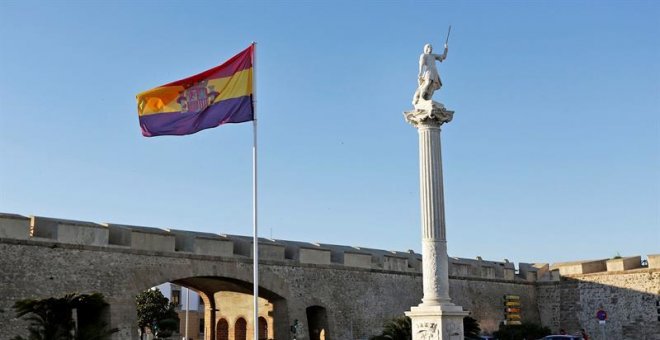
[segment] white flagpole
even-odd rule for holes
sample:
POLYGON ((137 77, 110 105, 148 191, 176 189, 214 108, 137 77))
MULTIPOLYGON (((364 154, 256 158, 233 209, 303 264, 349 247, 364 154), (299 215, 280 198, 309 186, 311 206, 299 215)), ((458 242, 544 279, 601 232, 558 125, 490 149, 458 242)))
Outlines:
POLYGON ((190 289, 186 287, 184 287, 186 290, 186 306, 185 319, 186 317, 185 324, 185 333, 184 340, 188 340, 189 328, 188 329, 189 323, 189 305, 190 307, 189 300, 189 291, 190 289))
POLYGON ((252 90, 253 117, 253 308, 254 312, 253 319, 253 340, 259 340, 258 317, 258 242, 258 232, 257 223, 258 219, 257 210, 257 119, 256 96, 256 42, 252 42, 253 48, 253 66, 252 74, 253 76, 252 90))

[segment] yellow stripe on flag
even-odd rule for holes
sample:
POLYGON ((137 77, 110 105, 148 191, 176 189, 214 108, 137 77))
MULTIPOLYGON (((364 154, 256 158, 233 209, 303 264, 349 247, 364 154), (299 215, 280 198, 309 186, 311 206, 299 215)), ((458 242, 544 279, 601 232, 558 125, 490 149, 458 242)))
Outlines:
MULTIPOLYGON (((172 112, 178 112, 182 110, 181 106, 177 101, 184 88, 183 86, 168 86, 164 87, 158 87, 141 93, 137 95, 138 101, 138 112, 139 116, 144 116, 148 115, 172 112)), ((212 79, 208 80, 207 87, 213 87, 213 91, 220 93, 215 99, 213 103, 214 104, 224 100, 250 95, 252 94, 252 67, 238 72, 228 77, 212 79)))

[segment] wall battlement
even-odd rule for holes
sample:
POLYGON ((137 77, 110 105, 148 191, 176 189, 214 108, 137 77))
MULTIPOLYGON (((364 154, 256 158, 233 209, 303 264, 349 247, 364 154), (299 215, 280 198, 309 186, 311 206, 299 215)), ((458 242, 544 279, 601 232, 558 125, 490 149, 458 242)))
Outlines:
MULTIPOLYGON (((70 220, 36 216, 29 217, 15 214, 0 213, 0 238, 55 242, 70 244, 84 245, 212 256, 247 258, 252 257, 253 237, 237 235, 218 234, 181 230, 70 220)), ((260 259, 270 261, 279 261, 293 263, 323 265, 337 265, 355 268, 382 270, 400 272, 421 273, 422 255, 410 250, 406 252, 392 251, 359 247, 259 238, 260 259)), ((646 266, 642 265, 641 256, 550 264, 544 263, 538 264, 520 263, 517 271, 513 262, 486 261, 482 259, 449 258, 449 275, 453 277, 489 279, 518 282, 557 281, 562 276, 567 276, 603 272, 616 272, 646 268, 660 268, 660 254, 649 255, 646 266)))

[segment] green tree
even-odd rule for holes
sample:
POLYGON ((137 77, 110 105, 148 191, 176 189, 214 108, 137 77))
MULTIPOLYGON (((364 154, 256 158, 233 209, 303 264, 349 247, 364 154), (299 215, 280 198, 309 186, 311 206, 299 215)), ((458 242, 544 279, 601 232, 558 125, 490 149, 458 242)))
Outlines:
POLYGON ((140 338, 142 339, 148 327, 157 338, 168 337, 179 327, 179 320, 178 315, 175 310, 175 305, 165 298, 158 288, 150 289, 139 294, 136 297, 138 324, 140 331, 140 338))
POLYGON ((481 331, 479 324, 477 320, 469 316, 467 316, 463 319, 464 335, 467 338, 477 338, 479 335, 481 331))
POLYGON ((412 332, 411 319, 406 316, 402 316, 386 321, 383 327, 383 331, 381 335, 373 336, 369 340, 384 340, 388 339, 393 340, 408 340, 412 339, 412 332))
MULTIPOLYGON (((102 314, 107 305, 102 295, 97 294, 70 294, 60 298, 49 298, 40 300, 28 299, 17 301, 14 305, 17 317, 24 317, 29 321, 28 328, 28 340, 101 340, 108 339, 111 334, 117 331, 116 329, 110 330, 102 319, 102 314), (77 328, 72 313, 75 308, 77 312, 78 320, 77 328)), ((17 336, 13 340, 24 340, 24 338, 17 336)))
POLYGON ((104 299, 103 295, 99 294, 92 294, 90 295, 79 295, 74 297, 72 306, 77 309, 78 326, 76 335, 76 339, 81 340, 102 340, 109 339, 111 335, 119 330, 116 328, 110 330, 107 323, 104 319, 108 304, 104 299))

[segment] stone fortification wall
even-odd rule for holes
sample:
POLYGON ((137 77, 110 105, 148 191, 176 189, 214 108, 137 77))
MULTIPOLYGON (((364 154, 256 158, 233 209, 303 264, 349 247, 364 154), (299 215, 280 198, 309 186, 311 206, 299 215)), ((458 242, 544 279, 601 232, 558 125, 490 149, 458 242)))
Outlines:
MULTIPOLYGON (((105 295, 110 307, 110 325, 122 329, 115 339, 136 338, 135 294, 164 282, 187 283, 196 288, 218 287, 217 291, 230 290, 249 291, 252 272, 251 260, 182 254, 175 255, 154 251, 140 251, 117 248, 103 249, 99 247, 27 240, 2 240, 0 242, 0 286, 4 287, 0 301, 0 328, 3 336, 25 335, 25 322, 15 318, 11 307, 17 300, 29 298, 45 298, 73 292, 84 293, 99 292, 105 295)), ((281 330, 274 338, 287 338, 289 326, 294 319, 306 320, 306 307, 321 306, 328 310, 329 336, 338 339, 349 339, 351 330, 354 334, 373 334, 380 330, 382 322, 393 315, 402 313, 421 299, 421 278, 419 274, 359 269, 351 270, 334 265, 296 264, 262 261, 260 265, 260 284, 264 295, 274 306, 275 331, 281 330)))
MULTIPOLYGON (((0 283, 3 293, 0 297, 0 333, 9 337, 24 333, 25 323, 14 318, 11 306, 19 299, 59 296, 72 292, 85 293, 102 292, 111 304, 110 319, 112 326, 122 329, 115 339, 127 339, 135 335, 135 295, 142 290, 166 282, 175 282, 209 294, 219 291, 250 292, 252 275, 252 237, 226 235, 166 229, 4 214, 0 214, 0 283)), ((660 255, 649 255, 645 266, 639 256, 607 260, 580 261, 555 264, 520 264, 517 271, 513 263, 475 259, 449 258, 450 295, 455 303, 470 311, 486 333, 493 332, 504 318, 503 295, 520 296, 522 320, 541 323, 556 331, 563 328, 573 333, 583 327, 597 339, 600 333, 594 314, 596 309, 603 308, 611 315, 606 327, 609 339, 656 339, 659 333, 660 255)), ((287 338, 292 319, 306 320, 306 308, 319 305, 327 310, 329 327, 327 337, 333 339, 365 338, 380 331, 384 320, 397 316, 420 302, 422 294, 421 271, 421 255, 411 251, 403 252, 357 247, 279 240, 259 239, 261 285, 265 296, 274 305, 275 338, 287 338)))
POLYGON ((463 278, 454 278, 450 277, 450 296, 453 302, 461 306, 465 309, 471 312, 471 317, 477 319, 483 332, 487 334, 491 334, 498 329, 499 325, 504 319, 504 295, 516 295, 520 297, 522 321, 527 322, 539 323, 540 321, 535 285, 532 283, 524 283, 522 282, 514 283, 502 280, 473 279, 463 278))
MULTIPOLYGON (((0 214, 0 320, 1 334, 24 334, 25 323, 14 318, 11 306, 19 299, 59 296, 72 292, 85 293, 102 292, 111 304, 111 325, 122 329, 115 339, 135 337, 135 295, 140 291, 164 282, 177 282, 201 290, 250 292, 252 273, 252 237, 225 235, 177 230, 4 214, 0 214), (209 286, 208 277, 218 281, 209 286)), ((581 261, 553 264, 520 264, 517 271, 513 263, 449 257, 450 295, 455 303, 470 311, 487 334, 494 331, 503 319, 503 295, 520 296, 522 320, 540 323, 557 331, 562 327, 572 333, 584 327, 596 340, 605 329, 608 339, 660 339, 660 255, 650 255, 643 266, 640 256, 606 260, 581 261), (604 329, 595 320, 595 311, 601 308, 610 314, 604 329)), ((380 331, 383 322, 402 313, 420 302, 422 294, 421 273, 421 254, 336 245, 279 240, 259 239, 261 284, 267 299, 273 303, 276 334, 276 338, 286 338, 291 320, 306 320, 306 307, 321 306, 328 311, 328 338, 339 339, 365 338, 380 331)), ((299 339, 306 339, 305 329, 299 339)))
MULTIPOLYGON (((541 322, 556 332, 561 328, 572 334, 584 327, 594 340, 601 340, 603 332, 606 339, 653 340, 660 340, 660 267, 641 267, 636 260, 633 269, 618 271, 612 270, 606 271, 602 269, 620 269, 617 265, 606 266, 590 264, 584 268, 599 267, 599 272, 585 274, 575 273, 574 267, 570 269, 571 274, 563 275, 557 280, 538 283, 537 295, 541 322), (596 312, 601 309, 609 314, 605 325, 601 325, 596 318, 596 312)), ((651 255, 648 259, 655 259, 655 255, 651 255)))
MULTIPOLYGON (((72 292, 85 293, 102 292, 111 304, 110 323, 121 330, 116 339, 125 339, 135 335, 135 295, 141 290, 166 282, 177 282, 200 290, 249 292, 252 278, 252 237, 225 235, 177 230, 4 214, 0 214, 0 318, 1 334, 21 334, 26 324, 14 318, 11 306, 19 299, 59 296, 72 292), (209 286, 209 276, 217 281, 209 286)), ((449 257, 450 295, 455 303, 470 311, 487 334, 494 331, 503 319, 503 295, 520 296, 522 321, 539 322, 557 332, 561 327, 573 333, 583 327, 597 340, 605 329, 608 339, 660 339, 660 255, 649 255, 644 265, 639 256, 605 260, 577 261, 550 265, 520 263, 517 271, 513 263, 449 257), (604 329, 595 320, 595 311, 601 308, 610 314, 604 329)), ((321 306, 328 311, 328 338, 339 339, 365 338, 380 331, 383 322, 402 313, 420 302, 422 294, 421 273, 421 255, 415 253, 326 244, 259 239, 261 284, 267 299, 274 304, 275 329, 282 332, 275 337, 286 338, 291 320, 306 320, 306 307, 321 306)), ((307 338, 304 330, 299 339, 307 338)))
MULTIPOLYGON (((0 214, 0 283, 4 293, 0 298, 0 327, 3 333, 13 335, 24 333, 25 323, 14 318, 11 307, 18 299, 60 296, 72 292, 85 293, 102 292, 111 304, 110 317, 111 325, 121 329, 116 339, 125 339, 135 335, 135 312, 134 297, 140 291, 165 282, 175 282, 211 292, 221 290, 250 291, 252 272, 251 260, 252 238, 243 236, 215 234, 134 226, 0 214)), ((277 240, 260 239, 260 283, 265 295, 274 305, 275 329, 281 332, 276 338, 286 338, 292 319, 306 320, 306 307, 323 306, 328 312, 328 338, 339 339, 365 338, 381 331, 382 322, 400 314, 419 303, 422 295, 421 256, 411 251, 402 252, 356 247, 277 240)), ((450 258, 450 293, 455 302, 470 310, 486 330, 493 330, 503 317, 501 296, 505 294, 521 295, 523 304, 523 319, 538 322, 539 316, 535 309, 536 290, 530 277, 516 276, 514 264, 503 262, 450 258)))

